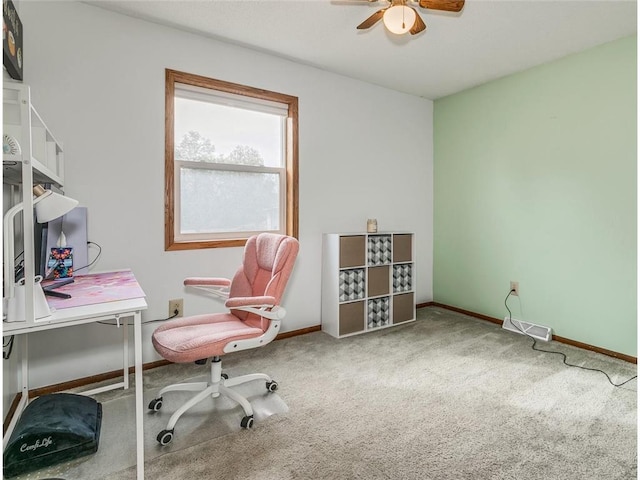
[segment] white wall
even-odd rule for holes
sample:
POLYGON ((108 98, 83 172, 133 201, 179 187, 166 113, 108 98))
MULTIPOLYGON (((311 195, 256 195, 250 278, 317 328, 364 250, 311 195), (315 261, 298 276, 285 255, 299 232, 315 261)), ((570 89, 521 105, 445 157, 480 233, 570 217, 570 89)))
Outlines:
MULTIPOLYGON (((66 193, 89 208, 89 239, 102 245, 102 256, 93 271, 131 267, 147 295, 148 308, 142 321, 166 317, 168 299, 184 297, 186 315, 221 310, 219 305, 187 292, 182 285, 183 277, 200 275, 231 276, 241 260, 241 248, 164 252, 164 71, 165 67, 298 96, 300 115, 300 255, 284 302, 288 312, 283 332, 320 324, 321 268, 321 238, 323 232, 365 231, 367 217, 377 217, 380 230, 413 231, 416 235, 418 303, 432 300, 432 192, 433 178, 432 137, 432 102, 229 44, 116 14, 93 6, 71 2, 28 2, 22 2, 20 11, 25 31, 25 83, 31 84, 33 103, 66 150, 66 193)), ((121 360, 119 333, 110 327, 94 325, 34 335, 30 345, 33 361, 32 386, 41 386, 117 369, 121 360)), ((159 359, 148 340, 158 322, 143 326, 144 363, 159 359)))

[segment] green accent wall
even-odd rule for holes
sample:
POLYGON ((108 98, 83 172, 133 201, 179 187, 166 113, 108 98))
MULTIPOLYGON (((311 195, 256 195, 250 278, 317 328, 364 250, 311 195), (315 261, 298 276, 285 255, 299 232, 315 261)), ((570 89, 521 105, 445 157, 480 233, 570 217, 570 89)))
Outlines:
POLYGON ((555 335, 637 357, 637 37, 633 35, 434 101, 434 301, 501 319, 508 314, 504 304, 512 280, 519 282, 520 296, 507 300, 514 318, 551 327, 555 335))

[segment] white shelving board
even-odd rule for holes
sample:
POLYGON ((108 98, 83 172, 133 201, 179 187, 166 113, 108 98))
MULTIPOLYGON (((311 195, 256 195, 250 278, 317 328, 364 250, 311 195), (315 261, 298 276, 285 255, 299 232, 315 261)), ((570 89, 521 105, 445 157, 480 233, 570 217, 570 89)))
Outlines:
MULTIPOLYGON (((3 184, 9 186, 11 203, 3 205, 5 213, 14 203, 23 202, 22 214, 15 217, 14 221, 22 225, 14 225, 16 236, 12 239, 15 252, 23 251, 24 273, 25 280, 24 289, 24 301, 25 323, 35 322, 34 293, 35 268, 34 249, 34 209, 32 186, 40 184, 62 190, 64 183, 64 161, 62 144, 56 139, 31 103, 31 93, 28 85, 19 82, 5 81, 3 85, 3 136, 8 135, 20 145, 20 154, 4 153, 3 147, 3 184)), ((4 282, 12 280, 4 278, 4 282)), ((2 249, 8 249, 5 244, 2 249)))

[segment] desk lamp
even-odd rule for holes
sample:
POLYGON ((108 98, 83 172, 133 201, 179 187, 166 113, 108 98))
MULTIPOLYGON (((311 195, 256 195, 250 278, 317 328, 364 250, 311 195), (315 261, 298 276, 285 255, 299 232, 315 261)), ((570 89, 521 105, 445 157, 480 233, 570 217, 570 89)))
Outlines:
MULTIPOLYGON (((78 201, 54 192, 50 190, 46 190, 40 185, 35 185, 33 189, 34 198, 33 203, 35 209, 36 219, 37 223, 45 223, 60 217, 66 214, 78 205, 78 201)), ((4 258, 4 271, 5 297, 8 303, 14 301, 15 291, 14 220, 15 216, 24 209, 24 204, 21 202, 9 209, 4 217, 3 224, 4 258)))

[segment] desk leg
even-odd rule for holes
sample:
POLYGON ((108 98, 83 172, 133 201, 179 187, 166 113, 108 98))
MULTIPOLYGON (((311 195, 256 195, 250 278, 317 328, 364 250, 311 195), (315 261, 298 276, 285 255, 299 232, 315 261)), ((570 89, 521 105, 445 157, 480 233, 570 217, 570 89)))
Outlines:
POLYGON ((129 389, 129 336, 128 319, 126 319, 124 323, 120 326, 123 328, 123 373, 124 389, 129 389))
POLYGON ((137 480, 144 480, 144 436, 143 423, 144 419, 143 400, 143 386, 142 363, 142 353, 141 312, 139 311, 134 314, 134 345, 135 367, 135 395, 136 403, 135 407, 136 421, 137 475, 137 480))
POLYGON ((25 398, 28 404, 29 387, 29 383, 28 350, 28 335, 20 335, 21 362, 22 378, 22 389, 21 387, 22 398, 25 398))
POLYGON ((22 334, 13 339, 19 343, 18 347, 21 357, 21 396, 15 412, 3 437, 3 449, 5 448, 16 425, 22 413, 28 404, 29 400, 28 356, 27 347, 28 349, 27 334, 22 334))

